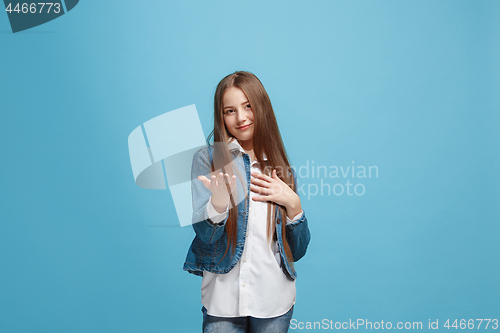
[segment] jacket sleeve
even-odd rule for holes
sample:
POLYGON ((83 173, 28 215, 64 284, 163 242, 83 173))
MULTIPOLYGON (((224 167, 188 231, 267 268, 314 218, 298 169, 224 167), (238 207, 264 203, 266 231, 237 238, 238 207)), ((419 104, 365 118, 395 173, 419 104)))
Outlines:
MULTIPOLYGON (((290 246, 294 260, 295 262, 302 258, 305 254, 311 237, 310 232, 308 226, 308 221, 305 212, 304 210, 302 216, 298 220, 291 223, 287 223, 285 228, 287 240, 290 246)), ((295 171, 291 168, 294 179, 295 189, 297 189, 297 183, 295 171)))
POLYGON ((205 243, 212 243, 217 241, 223 234, 226 222, 229 214, 226 213, 224 219, 218 223, 212 222, 208 216, 209 210, 207 206, 212 195, 211 191, 204 186, 202 182, 196 177, 203 175, 210 177, 211 167, 208 155, 208 149, 204 148, 194 153, 191 171, 191 186, 193 209, 192 226, 197 236, 205 243))

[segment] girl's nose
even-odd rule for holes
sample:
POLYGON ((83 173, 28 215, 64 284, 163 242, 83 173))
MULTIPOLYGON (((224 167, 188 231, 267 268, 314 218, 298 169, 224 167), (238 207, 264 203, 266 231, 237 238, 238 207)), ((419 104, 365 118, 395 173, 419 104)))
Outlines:
POLYGON ((238 111, 237 114, 238 121, 239 123, 243 123, 246 119, 246 116, 244 112, 242 111, 238 111))

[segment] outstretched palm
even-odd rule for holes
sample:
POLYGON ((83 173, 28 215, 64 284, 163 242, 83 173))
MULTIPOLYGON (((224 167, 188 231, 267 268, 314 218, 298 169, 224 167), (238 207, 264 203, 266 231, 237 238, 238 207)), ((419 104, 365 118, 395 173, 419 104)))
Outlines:
POLYGON ((231 176, 230 178, 229 174, 220 172, 218 175, 212 174, 210 179, 203 175, 198 176, 198 179, 203 182, 204 186, 212 192, 212 203, 215 209, 220 213, 224 212, 229 202, 230 195, 236 188, 236 175, 231 176), (226 184, 226 183, 229 184, 229 193, 226 184))

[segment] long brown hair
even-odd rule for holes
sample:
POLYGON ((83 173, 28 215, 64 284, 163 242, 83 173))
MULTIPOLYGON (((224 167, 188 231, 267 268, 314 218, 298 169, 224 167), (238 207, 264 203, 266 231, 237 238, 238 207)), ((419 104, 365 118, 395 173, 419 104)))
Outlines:
MULTIPOLYGON (((288 159, 269 96, 261 82, 253 73, 242 71, 237 71, 223 78, 217 86, 214 98, 214 129, 207 139, 208 143, 213 135, 214 143, 226 143, 232 136, 225 126, 223 114, 223 97, 228 88, 235 87, 241 89, 247 97, 254 115, 253 151, 257 160, 263 168, 263 173, 271 176, 272 170, 276 169, 277 176, 296 192, 295 186, 288 159), (264 153, 268 161, 263 159, 264 153)), ((293 256, 286 237, 286 207, 268 201, 267 236, 268 242, 271 243, 271 238, 275 237, 276 224, 273 207, 277 206, 281 216, 282 237, 285 253, 289 263, 293 268, 293 256)), ((228 237, 227 247, 223 257, 225 257, 230 246, 233 256, 236 247, 238 206, 234 204, 236 200, 231 193, 230 198, 232 204, 225 227, 228 237)), ((232 159, 229 150, 225 144, 215 144, 212 171, 221 169, 228 165, 232 159)), ((231 175, 230 170, 223 170, 231 175)))

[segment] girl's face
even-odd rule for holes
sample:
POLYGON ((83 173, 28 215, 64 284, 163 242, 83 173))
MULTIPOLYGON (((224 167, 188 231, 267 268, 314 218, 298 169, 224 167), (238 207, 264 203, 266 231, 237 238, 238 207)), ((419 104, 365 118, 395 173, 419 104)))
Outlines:
POLYGON ((225 126, 229 133, 237 139, 241 143, 246 142, 250 143, 253 138, 254 130, 254 115, 250 104, 246 96, 242 90, 236 87, 232 87, 227 89, 223 95, 223 115, 225 126))

